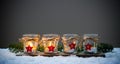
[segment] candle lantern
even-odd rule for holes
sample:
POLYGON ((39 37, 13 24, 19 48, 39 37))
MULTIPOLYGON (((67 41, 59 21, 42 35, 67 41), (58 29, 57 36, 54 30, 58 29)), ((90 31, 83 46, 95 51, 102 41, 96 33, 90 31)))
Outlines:
POLYGON ((58 34, 43 34, 42 39, 42 41, 41 41, 44 47, 44 53, 57 53, 58 49, 57 48, 60 37, 58 34))
POLYGON ((24 34, 22 38, 21 37, 20 41, 23 42, 24 48, 24 52, 27 53, 35 54, 37 52, 37 48, 40 37, 40 35, 38 34, 24 34))
POLYGON ((84 52, 95 53, 97 53, 97 48, 98 38, 98 34, 84 34, 83 38, 83 42, 82 42, 84 50, 84 52))
POLYGON ((62 38, 62 40, 64 48, 64 52, 67 53, 71 53, 75 52, 75 50, 78 44, 79 40, 79 36, 76 34, 64 34, 62 38))

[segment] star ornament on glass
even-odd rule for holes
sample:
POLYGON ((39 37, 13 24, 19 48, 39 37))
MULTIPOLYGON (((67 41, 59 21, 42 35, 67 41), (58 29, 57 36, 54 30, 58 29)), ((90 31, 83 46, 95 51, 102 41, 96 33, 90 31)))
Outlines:
POLYGON ((29 44, 27 48, 26 46, 27 52, 32 52, 32 50, 33 46, 32 48, 29 44))
POLYGON ((70 49, 75 49, 76 44, 74 43, 70 43, 69 45, 70 49))
POLYGON ((86 50, 91 50, 92 45, 88 43, 88 44, 85 45, 86 50))
POLYGON ((56 47, 52 46, 48 46, 49 52, 54 52, 54 48, 56 47))

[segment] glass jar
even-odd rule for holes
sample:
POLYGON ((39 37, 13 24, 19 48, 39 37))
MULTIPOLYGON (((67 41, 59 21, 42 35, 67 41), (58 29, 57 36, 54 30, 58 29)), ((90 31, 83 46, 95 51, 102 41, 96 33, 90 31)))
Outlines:
POLYGON ((83 44, 84 52, 95 53, 97 53, 97 48, 98 38, 98 34, 84 34, 83 39, 83 44))
POLYGON ((22 43, 23 41, 24 48, 24 52, 27 53, 36 53, 37 51, 37 47, 39 42, 40 36, 39 34, 23 34, 23 36, 20 40, 22 43))
POLYGON ((63 34, 62 38, 62 42, 64 47, 64 49, 63 49, 65 53, 71 53, 75 52, 75 50, 79 42, 79 35, 75 34, 63 34))
POLYGON ((44 47, 44 53, 57 53, 58 51, 57 46, 58 48, 58 44, 60 37, 58 34, 43 34, 42 39, 42 41, 41 41, 44 47))

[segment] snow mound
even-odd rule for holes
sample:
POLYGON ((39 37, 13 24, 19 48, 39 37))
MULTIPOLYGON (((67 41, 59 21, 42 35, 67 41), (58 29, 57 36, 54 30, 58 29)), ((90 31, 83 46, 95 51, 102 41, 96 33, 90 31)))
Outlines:
POLYGON ((78 57, 74 55, 69 56, 65 57, 61 56, 48 57, 38 56, 34 57, 28 56, 17 56, 13 53, 12 53, 7 49, 0 49, 0 64, 120 64, 120 48, 114 48, 112 52, 109 52, 105 54, 107 56, 105 58, 101 57, 92 57, 86 58, 78 57))

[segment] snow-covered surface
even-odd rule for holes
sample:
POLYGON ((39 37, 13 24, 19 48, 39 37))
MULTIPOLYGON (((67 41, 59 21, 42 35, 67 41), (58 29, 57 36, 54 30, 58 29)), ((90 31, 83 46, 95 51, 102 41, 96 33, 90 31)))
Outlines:
POLYGON ((29 56, 17 56, 13 53, 9 52, 9 50, 7 49, 0 49, 0 64, 120 64, 120 48, 113 48, 115 49, 111 52, 109 52, 105 54, 107 56, 105 58, 101 57, 93 57, 85 58, 74 56, 75 55, 65 57, 61 56, 48 57, 38 56, 33 57, 29 56))

